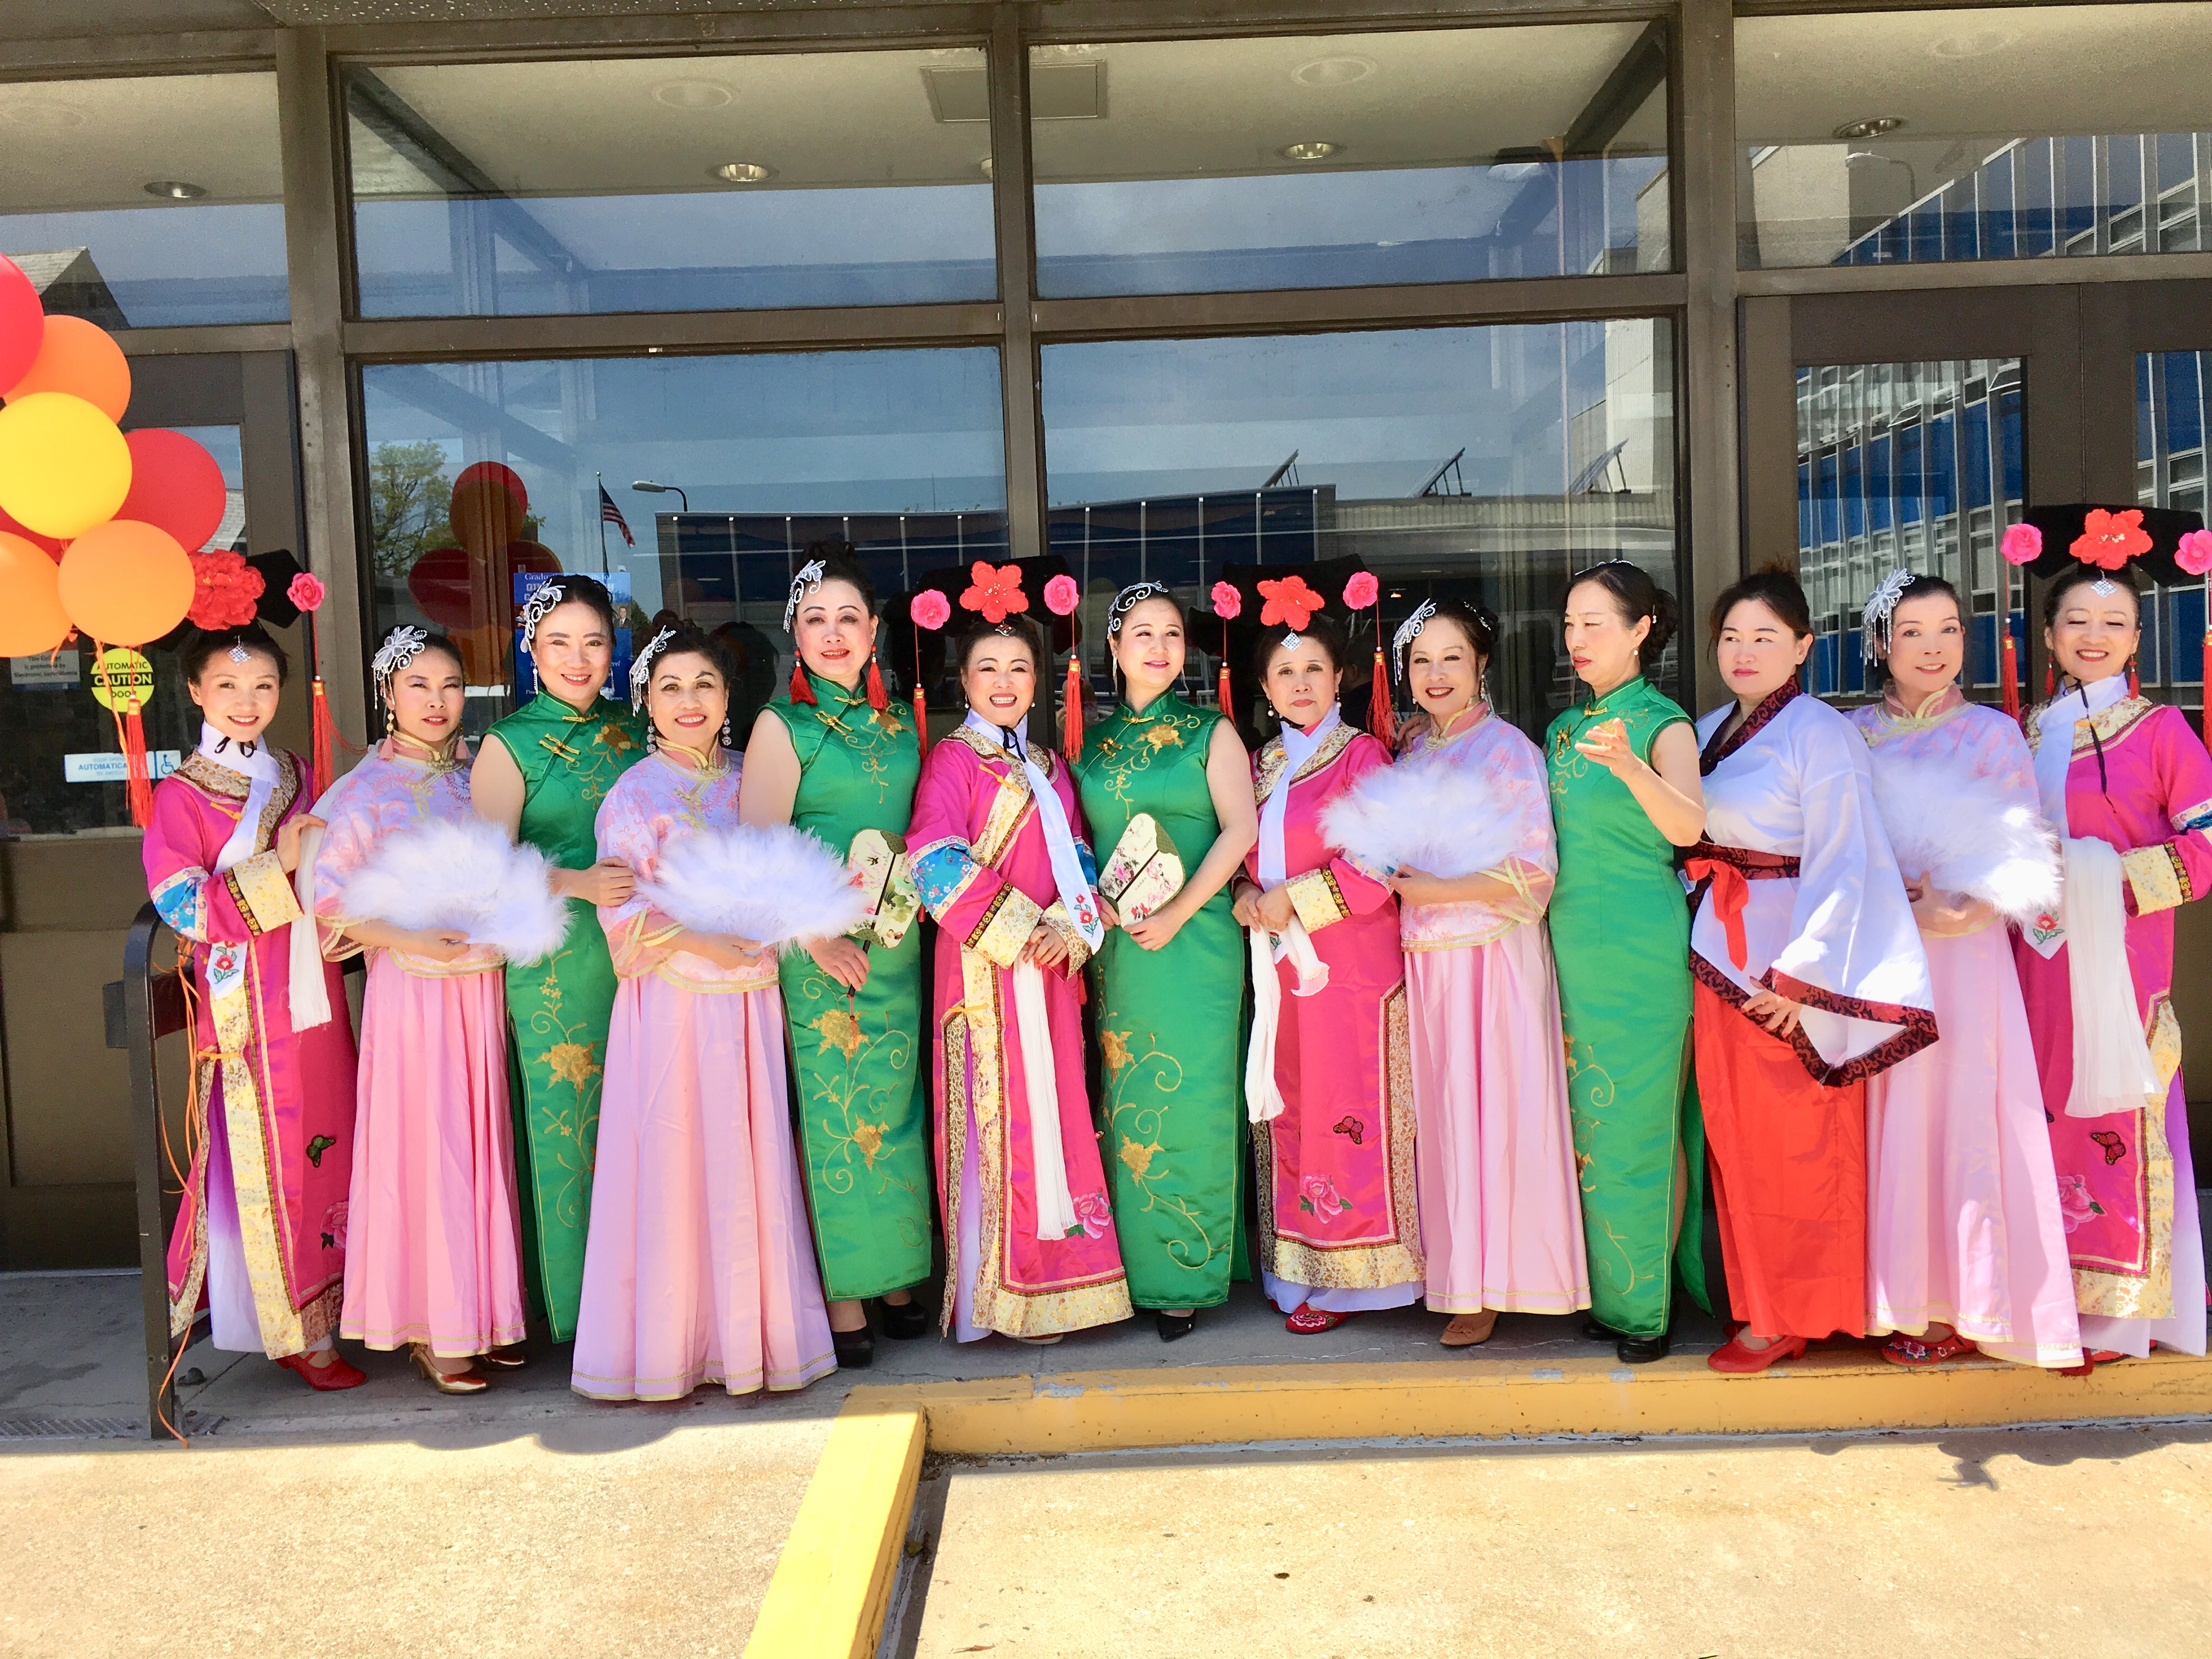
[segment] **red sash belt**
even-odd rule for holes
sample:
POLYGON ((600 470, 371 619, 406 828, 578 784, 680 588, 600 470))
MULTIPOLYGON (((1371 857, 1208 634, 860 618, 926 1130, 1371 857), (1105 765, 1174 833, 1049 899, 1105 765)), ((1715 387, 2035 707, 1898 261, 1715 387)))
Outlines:
POLYGON ((1683 868, 1693 883, 1710 883, 1717 915, 1723 924, 1731 961, 1739 970, 1747 966, 1747 942, 1742 920, 1751 880, 1796 878, 1800 873, 1799 858, 1717 844, 1702 839, 1690 849, 1683 868))

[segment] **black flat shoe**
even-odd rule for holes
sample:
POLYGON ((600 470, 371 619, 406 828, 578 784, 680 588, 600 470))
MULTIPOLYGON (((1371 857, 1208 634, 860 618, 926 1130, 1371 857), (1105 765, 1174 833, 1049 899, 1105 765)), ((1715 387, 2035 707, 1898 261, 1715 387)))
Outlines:
POLYGON ((1623 1339, 1624 1333, 1606 1325, 1594 1316, 1584 1318, 1580 1327, 1580 1334, 1584 1339, 1594 1341, 1616 1342, 1623 1339))
POLYGON ((838 1366, 842 1369, 867 1368, 872 1364, 874 1350, 874 1335, 866 1327, 850 1332, 832 1331, 833 1348, 838 1366))
POLYGON ((1196 1312, 1178 1315, 1162 1310, 1155 1310, 1156 1325, 1160 1339, 1164 1343, 1175 1341, 1191 1334, 1195 1328, 1196 1312))
POLYGON ((1670 1351, 1670 1339, 1666 1334, 1653 1336, 1620 1336, 1616 1342, 1616 1352, 1620 1364, 1632 1365, 1652 1363, 1667 1358, 1670 1351))
POLYGON ((880 1304, 878 1328, 882 1335, 893 1340, 906 1340, 918 1338, 928 1333, 933 1322, 927 1310, 915 1299, 902 1304, 880 1304))

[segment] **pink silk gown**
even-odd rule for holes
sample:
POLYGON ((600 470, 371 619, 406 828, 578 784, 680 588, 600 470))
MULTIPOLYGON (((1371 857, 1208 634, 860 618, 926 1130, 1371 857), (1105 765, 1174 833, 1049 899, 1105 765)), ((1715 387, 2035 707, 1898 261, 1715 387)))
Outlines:
MULTIPOLYGON (((1319 827, 1322 808, 1370 771, 1391 764, 1389 753, 1375 738, 1341 724, 1327 734, 1290 783, 1284 830, 1285 885, 1329 978, 1324 989, 1306 999, 1293 994, 1297 975, 1289 959, 1275 965, 1281 994, 1274 1071, 1285 1109, 1277 1119, 1252 1125, 1260 1203, 1260 1264, 1267 1294, 1285 1312, 1304 1304, 1338 1313, 1407 1305, 1422 1297, 1425 1266, 1416 1195, 1414 1105, 1405 969, 1396 902, 1386 882, 1328 844, 1319 827)), ((1255 797, 1264 805, 1288 762, 1279 737, 1255 757, 1255 797)), ((1260 848, 1247 856, 1247 872, 1258 880, 1260 848)))
MULTIPOLYGON (((421 1341, 441 1357, 467 1357, 523 1340, 525 1307, 507 1077, 507 1024, 501 957, 478 946, 445 963, 380 947, 371 950, 364 996, 341 1334, 384 1351, 421 1341)), ((316 908, 325 955, 339 959, 363 948, 345 937, 342 885, 390 836, 436 820, 473 821, 465 753, 440 760, 404 739, 386 738, 316 804, 327 824, 316 867, 316 908)))
MULTIPOLYGON (((2056 1182, 2026 1012, 2006 924, 1994 917, 1967 933, 1923 935, 1940 1040, 1868 1080, 1868 1334, 1923 1334, 1932 1322, 1948 1323, 1990 1356, 2025 1364, 2063 1368, 2081 1363, 2079 1330, 2056 1182)), ((1917 714, 1908 714, 1895 695, 1847 715, 1867 741, 1876 783, 1939 792, 1947 778, 1993 780, 2014 803, 2039 812, 2030 755, 2018 725, 1996 710, 1968 704, 1953 686, 1917 714)))
MULTIPOLYGON (((1087 1093, 1077 977, 1088 952, 1060 897, 1038 811, 1024 768, 987 735, 963 726, 933 748, 924 763, 908 837, 913 871, 925 904, 941 930, 935 947, 933 1048, 937 1163, 949 1264, 943 1321, 963 1341, 994 1332, 1025 1338, 1082 1329, 1129 1317, 1132 1311, 1087 1093), (1071 948, 1066 966, 1042 970, 1066 1181, 1079 1224, 1061 1237, 1039 1238, 1039 1181, 1012 972, 1038 922, 1050 923, 1071 948)), ((1096 878, 1066 766, 1042 749, 1035 750, 1075 835, 1087 878, 1096 878)))
MULTIPOLYGON (((640 897, 599 912, 620 982, 613 1006, 572 1380, 576 1393, 606 1401, 679 1399, 706 1382, 734 1394, 800 1389, 836 1367, 799 1177, 787 1091, 783 1008, 774 953, 744 969, 726 969, 667 944, 682 927, 640 897)), ((598 851, 650 879, 666 844, 693 834, 736 827, 741 758, 725 750, 706 771, 690 757, 662 746, 617 779, 598 809, 598 851)))
POLYGON ((1516 848, 1489 872, 1514 888, 1513 900, 1400 906, 1409 1004, 1417 1184, 1427 1307, 1452 1314, 1492 1310, 1557 1314, 1589 1307, 1590 1300, 1555 976, 1543 918, 1559 862, 1542 750, 1480 702, 1446 738, 1437 740, 1424 716, 1401 738, 1401 768, 1449 768, 1477 777, 1498 827, 1519 831, 1516 848))
MULTIPOLYGON (((2174 910, 2212 886, 2212 759, 2181 710, 2123 695, 2074 725, 2070 761, 2063 772, 2063 836, 2103 839, 2123 855, 2126 953, 2155 1069, 2166 1084, 2160 1109, 2086 1117, 2067 1115, 2075 1054, 2068 947, 2062 942, 2045 957, 2031 927, 2014 942, 2050 1132, 2084 1348, 2145 1355, 2153 1341, 2195 1355, 2206 1352, 2206 1279, 2183 1083, 2179 1022, 2172 1008, 2174 910)), ((2053 740, 2032 712, 2027 723, 2041 775, 2044 744, 2053 740)))
POLYGON ((307 765, 289 752, 274 751, 275 783, 241 858, 220 872, 216 867, 252 798, 251 780, 198 750, 158 787, 142 851, 151 896, 167 923, 186 942, 197 1006, 191 1162, 167 1258, 172 1336, 185 1335, 206 1291, 216 1346, 283 1357, 327 1344, 340 1316, 353 1134, 356 1051, 338 969, 323 965, 332 1019, 296 1036, 289 1023, 289 924, 301 916, 295 893, 272 848, 281 823, 306 810, 307 765), (210 1249, 224 1257, 210 1271, 210 1249))

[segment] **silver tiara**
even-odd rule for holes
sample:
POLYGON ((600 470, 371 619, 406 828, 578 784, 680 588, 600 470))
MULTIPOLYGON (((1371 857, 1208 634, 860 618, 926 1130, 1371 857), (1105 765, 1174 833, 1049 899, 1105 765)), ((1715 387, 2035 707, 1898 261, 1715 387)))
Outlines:
POLYGON ((1116 593, 1109 605, 1107 626, 1107 632, 1109 639, 1119 633, 1127 613, 1138 604, 1150 598, 1171 598, 1170 588, 1162 584, 1149 580, 1142 580, 1125 587, 1116 593))
POLYGON ((532 646, 536 630, 545 617, 560 604, 565 596, 564 586, 557 582, 549 581, 540 586, 525 603, 520 617, 521 641, 526 650, 532 646))
POLYGON ((400 625, 393 629, 371 660, 372 678, 379 702, 386 707, 391 707, 392 684, 398 672, 425 651, 428 639, 426 630, 410 625, 400 625))
POLYGON ((1863 660, 1872 664, 1886 655, 1890 642, 1891 618, 1902 592, 1915 580, 1916 573, 1906 568, 1898 568, 1888 574, 1875 588, 1863 607, 1863 660))
POLYGON ((1393 635, 1392 651, 1395 678, 1403 680, 1405 652, 1418 636, 1425 623, 1437 613, 1434 599, 1424 599, 1393 635))
POLYGON ((825 569, 824 562, 818 559, 811 561, 799 569, 791 584, 783 623, 786 633, 791 633, 797 608, 807 593, 817 589, 822 585, 825 569))
POLYGON ((642 708, 653 659, 664 651, 676 632, 672 627, 663 627, 635 658, 630 674, 631 704, 634 712, 642 708))

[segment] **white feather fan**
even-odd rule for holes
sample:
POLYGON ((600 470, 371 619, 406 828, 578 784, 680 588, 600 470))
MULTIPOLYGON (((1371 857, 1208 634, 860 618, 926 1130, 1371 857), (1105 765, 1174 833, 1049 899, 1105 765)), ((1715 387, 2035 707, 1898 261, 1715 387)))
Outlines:
POLYGON ((525 966, 542 960, 559 948, 570 921, 568 905, 550 890, 550 865, 537 848, 510 843, 503 829, 485 820, 470 817, 432 820, 389 835, 339 888, 342 913, 412 930, 450 928, 465 932, 471 944, 495 948, 509 962, 525 966))
POLYGON ((684 927, 701 933, 729 934, 779 947, 846 933, 867 918, 867 896, 854 884, 846 863, 818 838, 787 825, 750 826, 696 834, 665 846, 658 860, 654 880, 639 883, 638 891, 651 903, 684 927))
POLYGON ((1877 749, 1871 758, 1875 801, 1900 871, 1909 882, 1926 873, 1935 887, 1984 900, 2005 918, 2025 924, 2059 902, 2062 869, 2057 841, 2039 811, 1990 779, 1961 776, 1953 765, 1885 756, 1877 749))
POLYGON ((1519 848, 1522 832, 1510 817, 1500 814, 1498 804, 1471 769, 1419 757, 1370 772, 1322 810, 1321 826, 1325 838, 1367 869, 1392 872, 1409 867, 1449 880, 1494 869, 1519 848))

